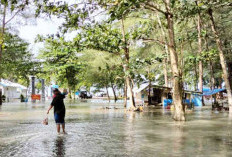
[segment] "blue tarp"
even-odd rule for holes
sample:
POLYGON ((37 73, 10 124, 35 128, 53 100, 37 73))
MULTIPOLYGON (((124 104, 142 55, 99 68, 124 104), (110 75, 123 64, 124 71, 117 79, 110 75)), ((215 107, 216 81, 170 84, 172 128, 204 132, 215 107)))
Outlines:
POLYGON ((210 96, 220 92, 222 92, 226 90, 225 88, 221 89, 217 89, 209 90, 211 89, 207 90, 203 90, 203 92, 202 96, 210 96))
POLYGON ((209 88, 203 88, 203 93, 206 92, 208 92, 212 90, 209 88))
MULTIPOLYGON (((194 95, 192 99, 192 104, 193 102, 194 106, 202 106, 202 96, 195 94, 197 95, 194 95)), ((163 106, 166 107, 172 103, 172 99, 164 99, 163 106)), ((186 99, 182 101, 184 102, 184 103, 188 105, 190 105, 190 100, 188 99, 186 99)))
MULTIPOLYGON (((172 99, 164 99, 163 106, 166 107, 172 103, 172 99)), ((190 100, 189 99, 185 99, 184 101, 183 99, 183 102, 189 105, 190 105, 190 100)))
POLYGON ((172 99, 164 99, 163 106, 166 107, 172 103, 172 99))
POLYGON ((193 95, 192 102, 194 105, 195 106, 200 106, 201 108, 202 104, 202 96, 198 94, 193 94, 192 97, 193 95))

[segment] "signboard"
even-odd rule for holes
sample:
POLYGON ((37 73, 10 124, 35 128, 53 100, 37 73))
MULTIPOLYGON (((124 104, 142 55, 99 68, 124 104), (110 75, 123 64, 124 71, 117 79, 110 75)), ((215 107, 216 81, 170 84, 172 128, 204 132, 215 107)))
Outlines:
POLYGON ((39 95, 33 94, 35 95, 31 95, 31 99, 34 100, 40 100, 41 99, 41 95, 39 95))

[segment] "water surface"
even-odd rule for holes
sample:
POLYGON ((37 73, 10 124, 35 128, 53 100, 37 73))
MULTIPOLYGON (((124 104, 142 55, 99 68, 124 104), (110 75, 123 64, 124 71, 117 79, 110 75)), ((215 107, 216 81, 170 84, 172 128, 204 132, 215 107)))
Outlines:
POLYGON ((182 156, 186 157, 205 156, 209 157, 218 156, 232 156, 232 122, 228 117, 228 113, 218 112, 211 111, 209 107, 197 109, 193 112, 187 113, 187 122, 182 123, 174 122, 171 118, 171 112, 160 109, 147 109, 142 113, 128 112, 124 110, 122 104, 110 104, 97 100, 99 101, 78 102, 70 104, 66 104, 67 109, 66 124, 68 135, 57 135, 52 111, 49 116, 49 126, 42 125, 41 122, 45 116, 48 105, 34 104, 4 104, 0 109, 0 157, 14 156, 21 157, 51 157, 55 156, 59 157, 72 156, 78 157, 105 156, 120 156, 125 157, 130 156, 134 157, 159 156, 172 157, 182 156), (109 107, 112 109, 103 109, 103 107, 109 107))

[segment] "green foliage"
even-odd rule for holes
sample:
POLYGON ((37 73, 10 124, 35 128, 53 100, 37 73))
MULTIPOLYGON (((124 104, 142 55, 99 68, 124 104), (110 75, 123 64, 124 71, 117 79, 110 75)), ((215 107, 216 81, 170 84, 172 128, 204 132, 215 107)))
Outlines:
POLYGON ((79 45, 80 38, 75 38, 75 41, 72 42, 64 40, 64 38, 63 37, 57 38, 50 37, 45 39, 44 40, 44 41, 46 45, 45 49, 40 53, 39 58, 43 60, 43 64, 42 62, 44 72, 47 77, 51 79, 51 78, 55 80, 60 86, 67 87, 72 90, 75 90, 76 84, 77 86, 78 80, 77 75, 80 70, 82 65, 80 61, 78 59, 78 53, 81 49, 79 45))
POLYGON ((82 56, 79 58, 85 63, 85 67, 83 67, 81 71, 83 71, 79 74, 80 82, 80 86, 85 86, 89 87, 94 86, 98 88, 112 87, 122 87, 122 86, 124 82, 124 73, 120 57, 117 55, 106 52, 93 50, 88 50, 83 52, 82 51, 82 56))
POLYGON ((100 24, 102 25, 97 24, 97 25, 85 27, 84 33, 83 34, 83 38, 85 39, 84 43, 87 48, 94 49, 101 51, 105 51, 111 53, 118 53, 121 51, 121 47, 123 46, 122 36, 119 29, 113 28, 112 29, 112 25, 106 24, 100 24))
POLYGON ((16 35, 12 35, 14 34, 7 33, 5 36, 5 41, 4 52, 2 57, 2 61, 0 63, 1 73, 1 77, 4 78, 17 81, 21 80, 21 81, 25 86, 29 85, 29 80, 28 76, 30 75, 34 75, 39 69, 39 64, 34 61, 32 61, 32 55, 28 49, 28 44, 19 37, 16 35))
MULTIPOLYGON (((74 80, 78 80, 78 87, 85 86, 89 87, 93 85, 100 87, 104 87, 108 86, 112 83, 116 86, 122 86, 124 76, 129 76, 134 82, 139 83, 147 80, 158 81, 163 85, 163 66, 166 64, 169 77, 170 73, 170 55, 164 50, 168 32, 167 27, 166 15, 170 14, 174 17, 174 21, 176 48, 178 54, 180 69, 183 73, 183 81, 191 85, 196 84, 199 61, 203 61, 205 83, 209 84, 209 70, 208 63, 212 62, 215 68, 214 76, 216 80, 221 79, 221 68, 219 62, 215 41, 213 37, 208 19, 207 13, 210 8, 213 8, 215 12, 215 18, 225 49, 227 61, 231 62, 231 16, 231 3, 225 0, 212 1, 204 0, 199 1, 185 0, 171 0, 171 9, 172 13, 167 13, 164 1, 160 0, 96 0, 76 1, 72 3, 68 3, 63 1, 53 2, 46 0, 36 0, 37 10, 37 14, 46 13, 50 15, 55 15, 66 19, 61 28, 61 33, 65 33, 69 30, 73 31, 78 30, 80 32, 74 40, 68 42, 61 38, 55 38, 51 36, 46 39, 47 49, 43 51, 44 67, 46 72, 50 71, 51 77, 56 77, 61 82, 67 82, 67 77, 71 76, 74 80), (196 25, 198 13, 202 16, 202 26, 201 37, 205 39, 203 46, 203 52, 198 55, 198 39, 196 25), (125 65, 125 48, 128 48, 130 53, 129 57, 128 70, 123 72, 123 65, 125 65), (100 23, 94 22, 96 16, 103 12, 105 17, 100 23), (126 42, 124 41, 121 28, 121 19, 124 19, 125 27, 125 34, 126 42), (81 52, 81 63, 77 56, 76 52, 81 52), (156 18, 158 14, 160 21, 156 18), (65 74, 65 70, 70 71, 65 74)), ((77 84, 75 81, 69 84, 77 84)))

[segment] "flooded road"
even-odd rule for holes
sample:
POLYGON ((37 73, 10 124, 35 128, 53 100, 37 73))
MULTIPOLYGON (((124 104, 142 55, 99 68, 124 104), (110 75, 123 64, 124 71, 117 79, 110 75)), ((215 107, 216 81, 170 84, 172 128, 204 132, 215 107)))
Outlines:
POLYGON ((67 111, 66 118, 67 135, 57 135, 52 111, 49 116, 49 126, 42 125, 41 122, 45 116, 48 105, 14 104, 4 104, 0 109, 0 157, 14 156, 21 157, 51 157, 55 156, 59 157, 72 156, 77 157, 120 156, 125 157, 129 156, 136 157, 157 156, 173 157, 182 156, 187 157, 204 156, 211 157, 218 156, 222 157, 227 156, 232 156, 232 120, 229 120, 227 113, 213 112, 209 108, 197 109, 192 113, 187 113, 187 122, 183 123, 174 122, 171 118, 171 112, 160 109, 151 109, 142 113, 126 112, 121 104, 116 105, 98 102, 78 102, 74 104, 66 104, 67 111), (109 107, 112 109, 102 109, 102 107, 109 107), (114 109, 115 105, 117 109, 114 109))

